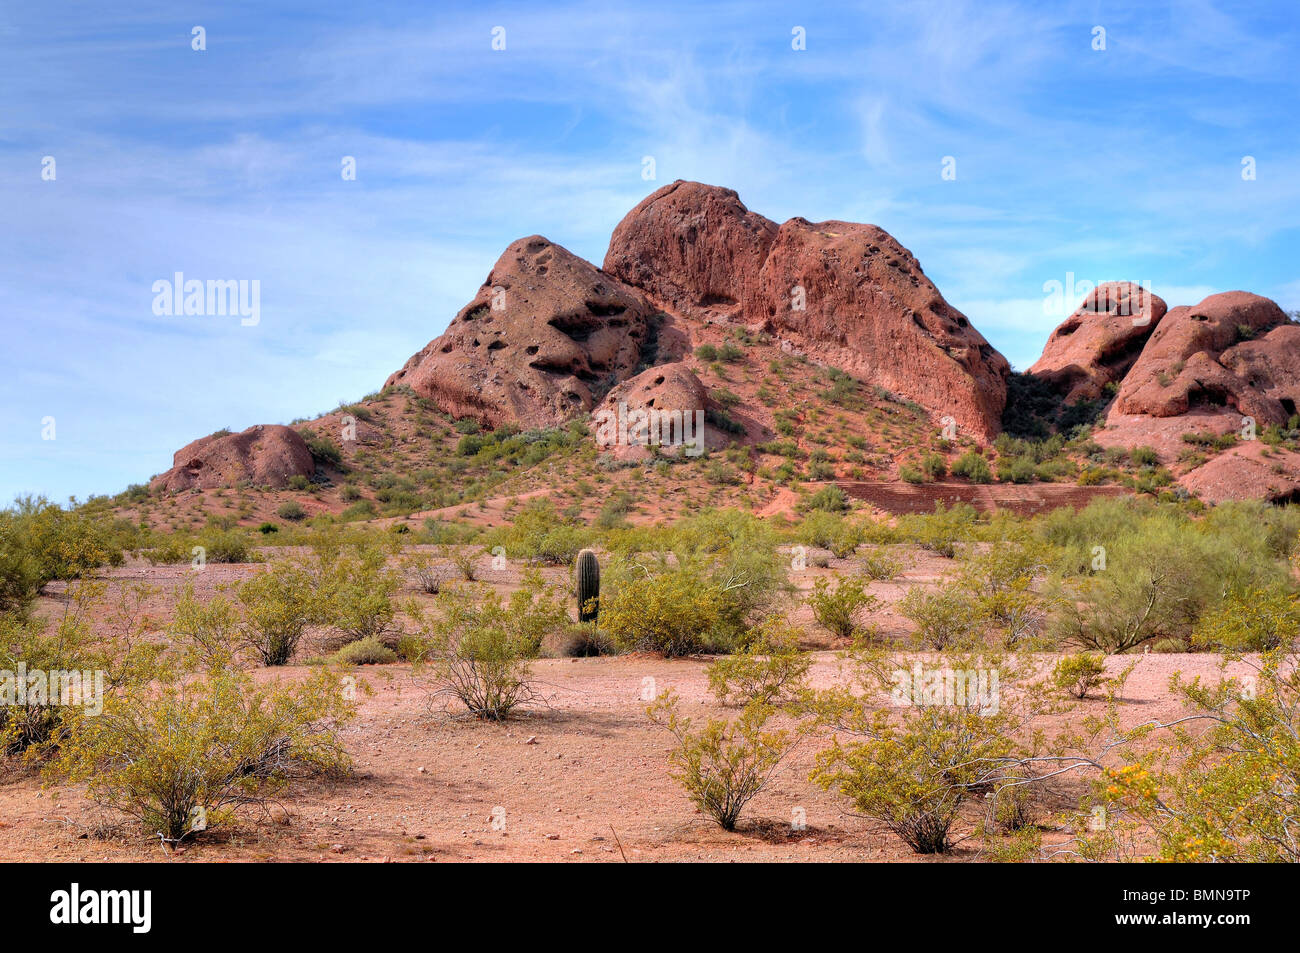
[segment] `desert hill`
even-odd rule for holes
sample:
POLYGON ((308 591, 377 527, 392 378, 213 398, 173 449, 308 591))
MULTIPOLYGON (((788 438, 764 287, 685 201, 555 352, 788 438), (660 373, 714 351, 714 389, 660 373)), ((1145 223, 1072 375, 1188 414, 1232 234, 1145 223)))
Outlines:
POLYGON ((655 520, 684 505, 743 505, 767 514, 791 509, 820 484, 841 483, 851 496, 884 506, 904 496, 911 511, 929 501, 1021 499, 1014 494, 943 489, 944 484, 1063 485, 1035 499, 1077 501, 1099 486, 1177 497, 1290 499, 1300 492, 1300 328, 1269 299, 1236 291, 1175 308, 1136 284, 1102 284, 1051 334, 1040 360, 1019 375, 926 277, 919 262, 887 232, 873 225, 795 218, 779 225, 748 209, 730 189, 679 180, 647 196, 616 226, 601 268, 537 234, 514 241, 448 327, 390 376, 381 392, 312 420, 203 437, 177 452, 173 468, 118 501, 149 521, 182 526, 215 516, 242 523, 304 519, 324 513, 347 519, 493 521, 507 517, 514 500, 543 491, 574 495, 570 514, 593 520, 614 509, 655 520), (596 445, 593 420, 631 410, 700 415, 703 432, 698 455, 678 446, 596 445), (918 488, 901 495, 861 490, 873 482, 918 488))

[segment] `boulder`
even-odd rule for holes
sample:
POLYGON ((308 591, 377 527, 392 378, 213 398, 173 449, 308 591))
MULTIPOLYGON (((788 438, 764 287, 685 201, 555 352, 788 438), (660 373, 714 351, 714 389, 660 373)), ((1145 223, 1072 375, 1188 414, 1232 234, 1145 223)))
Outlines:
POLYGON ((153 479, 150 488, 164 492, 229 487, 244 483, 283 489, 294 476, 312 477, 315 472, 315 461, 303 437, 291 428, 280 425, 258 425, 236 434, 214 434, 194 441, 175 453, 172 468, 153 479))
POLYGON ((1098 399, 1107 384, 1121 380, 1137 360, 1145 344, 1167 312, 1167 303, 1136 283, 1118 282, 1099 285, 1049 337, 1041 357, 1029 370, 1030 374, 1049 380, 1062 392, 1069 403, 1098 399))
POLYGON ((726 441, 708 440, 703 416, 710 404, 707 389, 691 369, 683 363, 669 363, 652 367, 614 387, 604 399, 592 418, 597 441, 619 459, 640 459, 650 456, 649 445, 654 442, 666 453, 674 453, 676 447, 687 446, 687 452, 694 453, 726 441), (653 416, 647 416, 646 443, 624 441, 621 422, 637 411, 655 412, 653 416))

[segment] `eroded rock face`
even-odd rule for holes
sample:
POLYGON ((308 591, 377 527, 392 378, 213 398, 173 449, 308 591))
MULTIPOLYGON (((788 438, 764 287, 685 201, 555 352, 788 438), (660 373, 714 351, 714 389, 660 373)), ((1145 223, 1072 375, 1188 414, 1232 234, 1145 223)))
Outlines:
POLYGON ((1276 403, 1279 414, 1288 419, 1295 414, 1300 406, 1300 325, 1286 324, 1274 328, 1262 336, 1234 346, 1220 355, 1219 363, 1231 371, 1265 399, 1276 403))
MULTIPOLYGON (((1121 385, 1112 413, 1171 417, 1186 413, 1191 406, 1206 405, 1257 418, 1261 425, 1286 421, 1281 404, 1233 373, 1219 358, 1242 340, 1258 337, 1288 321, 1276 302, 1251 293, 1235 291, 1210 296, 1195 306, 1171 309, 1153 333, 1121 385)), ((1242 357, 1243 366, 1252 357, 1253 351, 1242 357)))
POLYGON ((474 299, 458 313, 445 333, 425 347, 388 379, 387 386, 405 384, 456 416, 472 416, 491 426, 510 420, 527 427, 548 427, 586 412, 615 384, 636 371, 647 337, 653 309, 640 294, 561 247, 538 235, 515 241, 499 259, 474 299))
POLYGON ((1209 296, 1194 307, 1175 307, 1160 321, 1124 378, 1106 420, 1106 428, 1093 436, 1102 446, 1151 446, 1164 464, 1173 466, 1187 449, 1184 438, 1193 434, 1240 436, 1241 442, 1178 478, 1181 486, 1209 503, 1232 499, 1300 499, 1300 455, 1277 449, 1266 452, 1263 442, 1252 438, 1268 424, 1286 424, 1300 404, 1300 325, 1292 325, 1276 303, 1260 296, 1238 291, 1209 296))
POLYGON ((952 416, 967 433, 985 441, 998 433, 1006 392, 1007 362, 934 287, 911 254, 884 231, 874 226, 834 221, 814 224, 798 217, 779 226, 745 208, 733 190, 678 181, 646 198, 615 229, 604 269, 680 313, 706 320, 725 320, 763 328, 794 339, 803 352, 920 403, 937 417, 952 416))
POLYGON ((602 403, 602 408, 615 408, 622 403, 631 408, 650 408, 668 411, 689 411, 704 410, 708 405, 708 390, 692 370, 683 363, 669 363, 652 367, 621 383, 611 390, 602 403))
POLYGON ((917 401, 938 418, 950 415, 967 434, 986 441, 998 434, 1010 369, 1006 360, 970 324, 966 317, 943 298, 911 253, 877 226, 835 221, 815 223, 796 217, 781 226, 757 280, 748 287, 743 299, 746 314, 761 319, 765 328, 785 337, 795 336, 811 356, 839 367, 864 380, 917 401))
POLYGON ((246 483, 256 486, 285 487, 292 476, 312 477, 315 472, 315 462, 305 440, 295 431, 283 425, 258 425, 236 434, 212 435, 194 441, 175 453, 173 468, 153 479, 150 487, 167 493, 192 489, 212 489, 246 483))
POLYGON ((708 390, 691 369, 682 363, 667 363, 650 368, 612 388, 592 417, 598 442, 618 459, 642 459, 653 455, 648 446, 608 438, 616 433, 620 415, 629 415, 634 411, 657 411, 647 428, 647 439, 651 426, 656 431, 656 443, 664 453, 673 453, 691 443, 687 451, 693 453, 722 444, 715 432, 710 438, 703 416, 709 406, 708 390))
POLYGON ((775 223, 747 209, 733 190, 679 180, 654 192, 629 212, 614 230, 603 267, 607 273, 639 289, 683 315, 702 319, 735 318, 747 285, 756 279, 778 230, 775 223))
POLYGON ((1064 322, 1052 332, 1039 359, 1028 372, 1051 381, 1070 403, 1099 398, 1107 384, 1121 380, 1137 360, 1145 344, 1167 312, 1167 304, 1160 298, 1134 283, 1118 282, 1099 285, 1064 322))

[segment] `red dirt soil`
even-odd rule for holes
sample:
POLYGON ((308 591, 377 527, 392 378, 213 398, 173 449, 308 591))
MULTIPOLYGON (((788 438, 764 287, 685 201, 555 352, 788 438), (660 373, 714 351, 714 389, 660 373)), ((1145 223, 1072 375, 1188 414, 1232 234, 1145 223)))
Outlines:
POLYGON ((933 513, 937 503, 949 507, 956 503, 967 503, 984 512, 1004 510, 1023 516, 1065 507, 1083 508, 1095 498, 1133 495, 1129 490, 1118 486, 1082 486, 1075 484, 989 484, 941 483, 911 484, 904 482, 837 482, 838 486, 850 497, 864 501, 881 511, 894 514, 933 513))
MULTIPOLYGON (((646 719, 643 689, 674 690, 691 718, 734 716, 709 694, 704 661, 627 655, 619 657, 539 660, 534 668, 543 701, 504 725, 473 721, 432 704, 428 680, 404 664, 360 668, 357 674, 375 690, 341 734, 357 772, 349 781, 309 784, 295 796, 171 852, 119 816, 107 817, 84 797, 81 786, 46 786, 38 774, 12 771, 0 780, 0 861, 483 861, 779 861, 936 861, 916 856, 880 824, 852 815, 844 798, 821 790, 807 780, 817 752, 830 741, 824 733, 808 739, 777 769, 768 788, 750 804, 736 833, 725 833, 696 810, 668 774, 669 736, 646 719), (806 811, 807 830, 792 830, 794 808, 806 811), (495 808, 505 811, 504 830, 492 827, 495 808)), ((1218 678, 1218 655, 1152 655, 1108 658, 1111 674, 1134 662, 1119 711, 1124 725, 1171 717, 1182 710, 1168 688, 1172 673, 1218 678)), ((257 570, 254 566, 210 566, 200 574, 183 567, 130 566, 105 574, 112 583, 146 582, 161 588, 148 607, 154 618, 165 618, 176 584, 192 580, 200 598, 257 570)), ((898 548, 908 567, 897 581, 870 585, 884 605, 869 618, 887 639, 903 636, 911 626, 891 609, 909 585, 933 583, 952 570, 953 562, 911 547, 898 548)), ((812 685, 826 687, 846 677, 835 643, 816 630, 806 606, 799 604, 789 618, 807 632, 816 656, 812 685)), ((1035 723, 1049 733, 1087 714, 1102 715, 1106 702, 1092 698, 1076 710, 1035 723)), ((520 582, 517 567, 494 574, 485 555, 479 565, 481 577, 504 594, 520 582)), ((805 591, 821 576, 844 573, 850 562, 832 558, 826 568, 797 573, 796 586, 805 591)), ((258 668, 255 678, 303 678, 313 668, 298 664, 275 671, 258 668)), ((970 838, 943 860, 980 860, 978 840, 970 838)), ((979 817, 977 804, 958 823, 958 837, 969 835, 979 817)), ((1044 840, 1057 844, 1068 835, 1051 827, 1044 840)), ((1051 810, 1069 810, 1069 798, 1045 806, 1051 810)), ((58 586, 42 608, 57 609, 58 586)), ((562 569, 546 571, 553 583, 566 578, 562 569)), ((899 654, 902 667, 919 656, 899 654)))

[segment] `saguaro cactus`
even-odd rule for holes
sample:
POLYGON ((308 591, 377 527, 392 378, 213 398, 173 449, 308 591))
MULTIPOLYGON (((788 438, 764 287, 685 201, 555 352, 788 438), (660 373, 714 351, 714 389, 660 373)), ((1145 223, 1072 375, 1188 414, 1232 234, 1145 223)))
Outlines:
POLYGON ((576 566, 578 607, 580 622, 593 622, 597 619, 600 585, 599 576, 600 572, 597 557, 591 549, 585 549, 578 554, 576 566))

